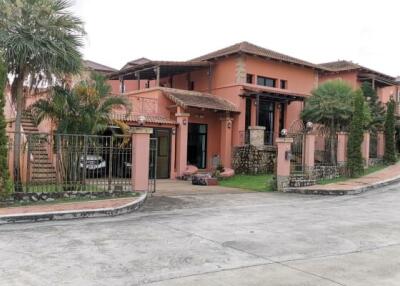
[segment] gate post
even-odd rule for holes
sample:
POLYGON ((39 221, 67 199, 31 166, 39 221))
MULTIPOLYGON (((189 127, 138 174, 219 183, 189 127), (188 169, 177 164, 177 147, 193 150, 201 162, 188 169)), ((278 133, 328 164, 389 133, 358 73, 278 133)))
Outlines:
POLYGON ((277 154, 276 161, 276 178, 277 190, 280 191, 289 186, 290 169, 291 145, 293 142, 293 138, 277 138, 276 141, 277 154))
POLYGON ((384 132, 382 131, 378 131, 377 134, 377 158, 378 158, 382 159, 384 155, 385 143, 384 132))
POLYGON ((338 132, 337 135, 337 162, 339 165, 343 165, 347 160, 347 149, 348 133, 346 132, 338 132))
POLYGON ((367 167, 369 166, 369 156, 370 138, 370 134, 367 130, 363 135, 363 140, 361 148, 362 154, 362 156, 364 160, 364 166, 367 167))
POLYGON ((152 128, 136 127, 131 130, 132 140, 132 167, 131 169, 132 173, 131 177, 132 183, 132 187, 133 191, 148 191, 149 179, 149 168, 150 146, 150 136, 153 132, 152 128))
POLYGON ((310 171, 310 173, 313 169, 314 167, 315 143, 315 135, 310 133, 307 133, 305 136, 304 158, 304 163, 307 172, 310 171))

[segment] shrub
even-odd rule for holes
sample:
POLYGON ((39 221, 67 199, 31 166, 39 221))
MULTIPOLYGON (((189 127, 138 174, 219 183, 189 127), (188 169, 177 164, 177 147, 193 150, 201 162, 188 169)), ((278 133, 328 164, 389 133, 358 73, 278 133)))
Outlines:
POLYGON ((390 164, 396 163, 395 144, 395 103, 392 98, 387 104, 387 109, 384 128, 385 126, 385 149, 384 156, 383 158, 385 163, 390 164))
POLYGON ((359 90, 354 93, 354 112, 351 120, 347 152, 348 156, 348 161, 347 165, 349 174, 352 177, 356 177, 362 175, 364 171, 363 164, 363 160, 361 150, 361 146, 363 139, 364 113, 364 99, 361 91, 359 90))

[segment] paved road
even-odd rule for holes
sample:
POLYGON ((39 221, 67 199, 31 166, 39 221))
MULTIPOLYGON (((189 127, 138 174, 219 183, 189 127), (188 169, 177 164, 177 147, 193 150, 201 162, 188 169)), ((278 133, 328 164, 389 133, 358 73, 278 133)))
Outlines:
POLYGON ((159 197, 152 198, 141 212, 115 218, 0 226, 0 285, 148 285, 157 286, 174 285, 269 285, 319 285, 400 285, 400 184, 357 196, 335 197, 308 196, 291 194, 268 193, 214 194, 159 197))

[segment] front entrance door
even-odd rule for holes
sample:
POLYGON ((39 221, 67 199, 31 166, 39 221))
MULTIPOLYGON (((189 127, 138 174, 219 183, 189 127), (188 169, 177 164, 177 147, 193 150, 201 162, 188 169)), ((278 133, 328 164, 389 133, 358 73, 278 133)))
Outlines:
POLYGON ((157 179, 166 179, 170 177, 170 159, 171 129, 163 128, 154 128, 153 131, 152 137, 157 139, 157 151, 156 158, 157 162, 156 169, 157 179))
POLYGON ((207 164, 206 160, 207 156, 207 125, 205 124, 189 123, 188 130, 188 146, 187 155, 189 164, 197 166, 200 169, 205 169, 207 164))
POLYGON ((274 118, 275 106, 274 102, 266 100, 260 99, 259 104, 259 120, 258 125, 266 127, 264 139, 264 144, 269 145, 273 145, 274 123, 274 118))

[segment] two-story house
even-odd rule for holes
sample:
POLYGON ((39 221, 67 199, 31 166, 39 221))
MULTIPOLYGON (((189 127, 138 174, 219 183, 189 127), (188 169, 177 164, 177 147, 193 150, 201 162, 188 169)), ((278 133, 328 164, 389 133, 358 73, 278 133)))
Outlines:
POLYGON ((396 88, 394 78, 349 62, 337 62, 318 65, 266 49, 247 42, 242 42, 191 60, 178 62, 166 61, 154 61, 144 58, 129 62, 119 71, 113 73, 109 76, 113 91, 117 94, 121 92, 127 96, 133 104, 133 110, 128 118, 124 118, 118 111, 114 116, 125 120, 132 126, 138 125, 140 116, 146 116, 144 125, 154 127, 154 136, 159 139, 158 164, 158 178, 171 178, 182 175, 188 164, 192 164, 201 169, 212 169, 219 161, 226 167, 230 167, 232 147, 246 142, 248 128, 252 126, 261 126, 265 128, 265 144, 272 144, 282 128, 289 128, 299 118, 305 100, 319 83, 329 79, 340 78, 347 81, 354 87, 358 87, 362 81, 369 80, 377 88, 383 102, 395 94, 396 88))

